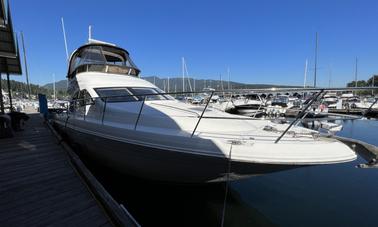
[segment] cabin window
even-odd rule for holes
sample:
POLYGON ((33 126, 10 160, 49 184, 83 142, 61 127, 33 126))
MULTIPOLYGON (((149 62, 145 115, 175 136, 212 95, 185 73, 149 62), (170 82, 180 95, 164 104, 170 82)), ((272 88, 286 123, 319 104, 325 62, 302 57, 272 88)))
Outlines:
POLYGON ((167 100, 168 98, 164 95, 150 95, 152 94, 156 94, 163 93, 163 91, 158 91, 157 89, 151 88, 128 88, 134 95, 139 96, 137 97, 141 100, 143 99, 143 95, 147 95, 146 98, 146 100, 167 100))
POLYGON ((147 95, 146 98, 147 101, 156 100, 161 100, 174 99, 167 95, 161 95, 160 94, 160 93, 165 93, 159 89, 153 88, 145 88, 141 87, 135 88, 136 87, 132 88, 127 87, 129 88, 99 88, 95 89, 99 96, 100 96, 104 101, 106 96, 106 102, 124 102, 141 101, 143 100, 145 95, 147 95), (159 94, 160 95, 158 95, 153 95, 155 94, 159 94))
POLYGON ((85 89, 75 93, 72 100, 71 105, 75 105, 76 108, 83 106, 92 104, 93 102, 93 101, 88 91, 85 89))
POLYGON ((98 88, 96 89, 95 89, 99 96, 105 100, 105 97, 107 102, 127 102, 138 101, 138 98, 134 96, 132 96, 133 94, 126 88, 98 88))
POLYGON ((137 76, 140 72, 132 61, 128 55, 128 53, 121 49, 115 47, 107 46, 91 46, 85 47, 78 51, 72 58, 70 65, 70 69, 69 73, 72 77, 75 73, 88 72, 98 72, 130 75, 137 76))

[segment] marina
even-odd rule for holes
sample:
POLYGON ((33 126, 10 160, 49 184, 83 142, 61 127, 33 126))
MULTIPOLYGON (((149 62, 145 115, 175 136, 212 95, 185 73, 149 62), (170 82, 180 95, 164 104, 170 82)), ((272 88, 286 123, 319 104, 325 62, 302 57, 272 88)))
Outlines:
MULTIPOLYGON (((309 11, 324 15, 331 23, 322 23, 304 15, 296 18, 298 8, 306 9, 313 3, 264 3, 250 2, 232 4, 201 2, 184 4, 175 2, 167 4, 109 1, 110 9, 94 4, 58 2, 24 2, 0 0, 0 226, 218 226, 222 227, 251 226, 376 226, 378 161, 378 77, 373 43, 369 34, 378 35, 368 27, 363 41, 356 35, 337 42, 328 37, 334 30, 335 17, 322 12, 339 7, 333 3, 318 2, 321 8, 312 7, 309 11), (209 17, 216 10, 239 13, 228 16, 209 17), (314 31, 307 28, 309 24, 321 26, 314 31), (254 13, 245 9, 257 6, 254 13), (266 20, 267 15, 276 22, 271 23, 266 20), (298 31, 289 30, 298 27, 298 31)), ((342 9, 352 13, 360 5, 354 3, 342 9)), ((352 36, 349 26, 339 25, 339 30, 352 36)), ((343 22, 349 20, 344 14, 336 12, 343 22)), ((368 14, 359 15, 366 19, 368 14)))

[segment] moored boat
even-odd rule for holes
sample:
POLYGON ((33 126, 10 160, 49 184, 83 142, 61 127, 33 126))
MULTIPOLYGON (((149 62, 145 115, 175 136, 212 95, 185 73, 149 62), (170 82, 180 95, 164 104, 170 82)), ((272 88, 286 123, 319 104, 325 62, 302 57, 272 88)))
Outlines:
POLYGON ((246 117, 229 114, 210 107, 194 105, 178 101, 149 82, 139 77, 140 71, 132 61, 127 51, 114 45, 101 42, 91 42, 76 50, 71 56, 67 77, 69 81, 68 91, 72 98, 68 112, 56 113, 53 120, 56 126, 67 135, 69 139, 78 144, 87 155, 120 172, 138 177, 160 181, 184 183, 198 183, 221 182, 228 179, 235 180, 268 173, 307 166, 348 162, 357 158, 355 152, 337 140, 319 137, 316 131, 293 125, 287 134, 283 134, 288 125, 276 123, 266 120, 255 120, 246 117), (227 167, 231 166, 229 173, 227 167))

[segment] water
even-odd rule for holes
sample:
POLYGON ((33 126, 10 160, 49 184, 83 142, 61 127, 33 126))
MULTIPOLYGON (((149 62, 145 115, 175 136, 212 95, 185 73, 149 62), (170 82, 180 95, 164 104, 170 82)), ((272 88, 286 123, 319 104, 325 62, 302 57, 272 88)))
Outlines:
MULTIPOLYGON (((376 216, 378 209, 378 169, 364 169, 354 168, 358 164, 366 162, 359 157, 356 161, 350 163, 310 167, 269 174, 231 183, 227 201, 225 220, 225 226, 376 226, 376 216)), ((147 182, 121 175, 88 162, 90 169, 118 202, 124 204, 142 226, 220 226, 224 195, 224 184, 203 187, 168 185, 147 182)), ((378 121, 358 120, 344 121, 344 128, 337 135, 358 139, 378 146, 378 121)))

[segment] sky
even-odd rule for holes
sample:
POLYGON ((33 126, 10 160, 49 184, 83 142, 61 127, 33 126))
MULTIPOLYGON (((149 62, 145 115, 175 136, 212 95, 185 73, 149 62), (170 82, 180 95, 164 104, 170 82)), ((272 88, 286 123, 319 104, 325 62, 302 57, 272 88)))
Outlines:
MULTIPOLYGON (((318 85, 325 87, 339 87, 354 79, 356 58, 358 58, 358 79, 367 79, 373 74, 378 74, 378 1, 374 0, 231 0, 227 1, 223 0, 105 0, 10 0, 13 22, 15 31, 24 33, 30 82, 42 85, 53 81, 53 72, 57 80, 66 79, 67 63, 60 17, 64 18, 69 53, 88 41, 88 26, 92 24, 92 38, 116 44, 128 50, 132 59, 141 70, 141 76, 177 77, 181 75, 181 58, 184 56, 190 76, 199 79, 219 79, 220 75, 227 80, 227 70, 229 66, 231 80, 244 83, 267 84, 303 85, 306 58, 308 61, 307 85, 313 85, 315 50, 315 33, 318 32, 318 85)), ((25 76, 20 77, 12 76, 13 79, 25 81, 25 76)))

